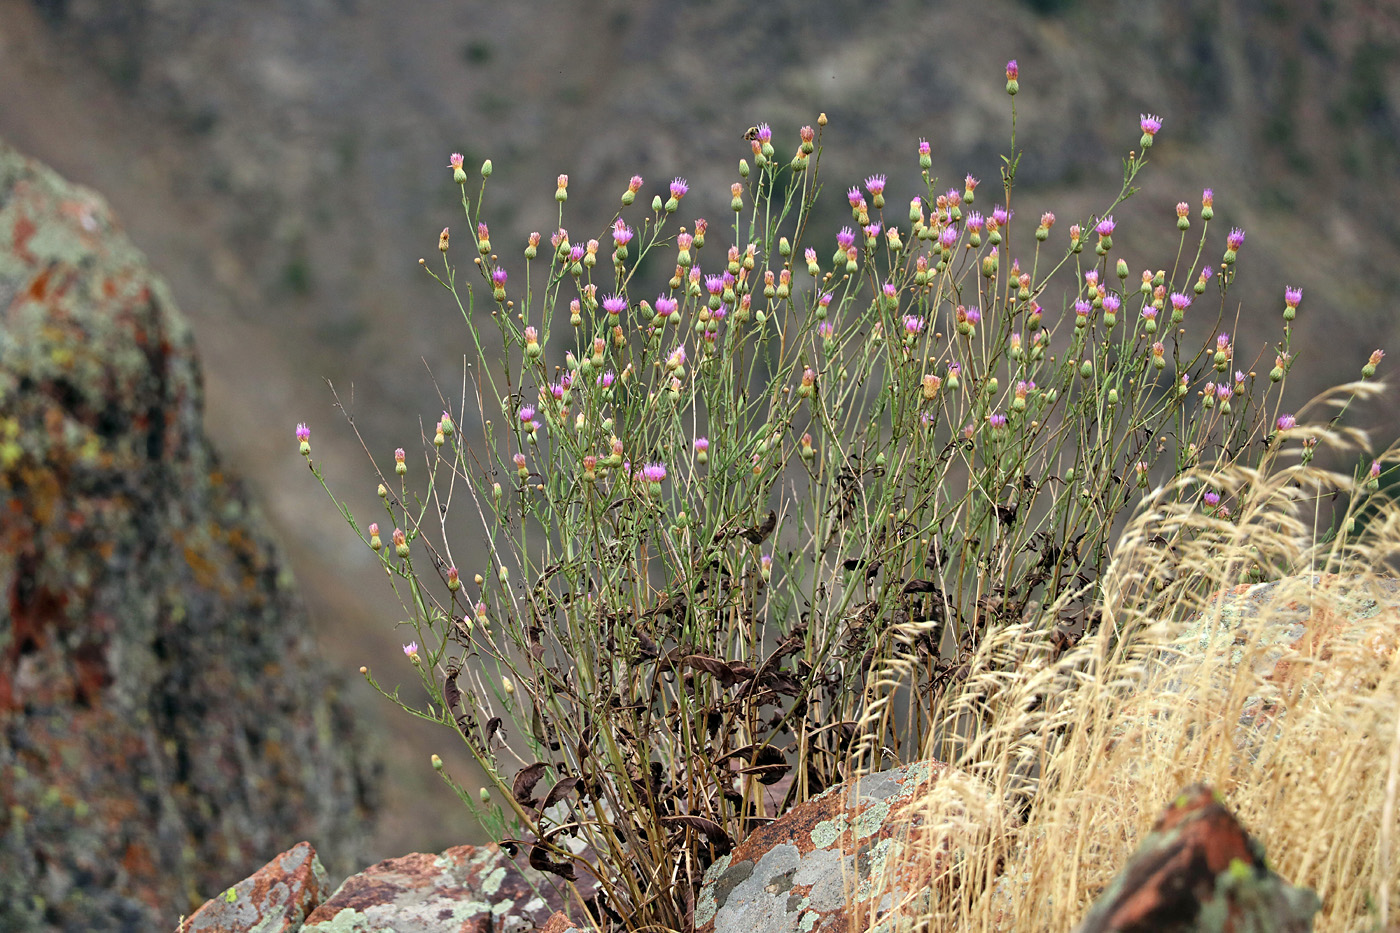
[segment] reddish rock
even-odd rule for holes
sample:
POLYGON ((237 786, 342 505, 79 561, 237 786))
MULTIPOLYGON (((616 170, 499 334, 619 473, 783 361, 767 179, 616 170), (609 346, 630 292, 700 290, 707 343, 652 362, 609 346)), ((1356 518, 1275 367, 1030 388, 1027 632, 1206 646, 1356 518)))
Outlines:
POLYGON ((1075 933, 1232 933, 1267 929, 1276 933, 1303 933, 1312 929, 1312 918, 1321 904, 1311 890, 1292 887, 1269 870, 1261 845, 1252 839, 1209 787, 1196 784, 1183 791, 1161 816, 1136 853, 1093 906, 1075 933))
POLYGON ((420 853, 383 861, 346 880, 339 889, 307 918, 302 929, 306 933, 368 933, 392 928, 399 933, 523 933, 544 925, 565 902, 565 893, 554 886, 556 879, 548 879, 530 869, 521 870, 498 846, 457 846, 437 855, 420 853))
POLYGON ((864 777, 853 787, 839 784, 756 831, 708 870, 696 904, 694 923, 697 933, 845 933, 849 929, 864 929, 878 917, 896 907, 907 908, 929 893, 933 878, 950 870, 948 849, 937 827, 922 825, 929 790, 938 782, 950 780, 951 774, 970 784, 970 779, 931 759, 864 777))
POLYGON ((275 858, 253 875, 209 901, 179 927, 177 933, 246 933, 252 929, 262 933, 293 933, 301 929, 303 921, 330 892, 326 873, 310 843, 303 842, 275 858))
MULTIPOLYGON (((350 716, 318 656, 295 584, 252 499, 222 467, 204 432, 201 373, 190 327, 101 199, 0 143, 0 930, 147 930, 173 927, 175 919, 294 839, 315 838, 328 860, 349 867, 364 832, 373 779, 350 716)), ((292 423, 275 426, 291 440, 292 423)))
POLYGON ((541 929, 540 933, 587 933, 586 929, 576 926, 563 912, 555 912, 541 929))

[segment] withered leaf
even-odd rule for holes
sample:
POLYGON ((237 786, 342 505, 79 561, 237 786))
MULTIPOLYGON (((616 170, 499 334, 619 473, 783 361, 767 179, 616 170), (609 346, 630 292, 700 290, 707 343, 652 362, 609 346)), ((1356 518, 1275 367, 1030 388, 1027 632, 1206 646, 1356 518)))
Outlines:
POLYGON ((546 796, 539 809, 546 810, 557 803, 575 789, 580 782, 579 777, 568 777, 561 780, 554 785, 546 796))
POLYGON ((556 861, 552 859, 549 852, 544 846, 535 845, 530 848, 528 859, 529 865, 538 871, 550 873, 557 875, 568 881, 576 881, 576 875, 573 863, 569 861, 556 861))
POLYGON ((488 722, 486 728, 488 746, 497 731, 501 730, 503 720, 499 717, 492 717, 488 722))
POLYGON ((683 663, 695 670, 711 674, 723 684, 727 686, 744 679, 733 671, 727 663, 717 658, 700 655, 690 655, 683 658, 683 663))
POLYGON ((548 764, 544 762, 535 762, 520 770, 515 776, 512 787, 512 795, 521 805, 534 806, 533 789, 548 769, 548 764))
POLYGON ((905 584, 902 591, 904 594, 937 593, 941 592, 941 589, 937 583, 933 581, 921 580, 911 580, 905 584))
POLYGON ((717 823, 706 818, 692 815, 661 816, 662 822, 678 824, 701 832, 707 839, 722 855, 730 851, 734 843, 725 830, 717 823))
POLYGON ((777 521, 776 511, 770 510, 766 519, 760 523, 747 529, 740 530, 739 534, 751 543, 756 545, 762 543, 776 529, 777 521))

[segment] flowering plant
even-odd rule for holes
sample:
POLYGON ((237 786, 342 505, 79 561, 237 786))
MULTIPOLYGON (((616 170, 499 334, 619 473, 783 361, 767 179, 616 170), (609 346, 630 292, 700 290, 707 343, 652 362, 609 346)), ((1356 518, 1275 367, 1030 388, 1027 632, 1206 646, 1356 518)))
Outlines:
MULTIPOLYGON (((1236 227, 1215 256, 1213 191, 1176 206, 1177 254, 1161 268, 1133 268, 1114 244, 1124 225, 1113 218, 1148 159, 1130 152, 1119 191, 1098 215, 1069 222, 1012 208, 1018 163, 1012 108, 1012 142, 990 210, 974 176, 948 188, 935 181, 930 142, 917 143, 921 185, 901 206, 887 207, 888 178, 875 173, 845 191, 851 222, 832 232, 815 226, 824 116, 800 131, 791 157, 779 158, 769 126, 753 127, 731 191, 731 220, 679 222, 689 185, 678 177, 638 207, 646 182, 631 178, 616 216, 597 239, 567 231, 568 176, 557 179, 558 228, 529 236, 522 257, 497 252, 483 212, 490 161, 473 196, 461 155, 450 159, 467 224, 469 263, 453 262, 449 230, 440 234, 441 267, 423 262, 461 311, 471 352, 464 391, 425 436, 425 470, 410 469, 403 449, 378 487, 392 544, 344 514, 386 568, 413 630, 405 652, 429 698, 411 712, 455 729, 487 777, 479 795, 443 774, 494 835, 528 847, 532 866, 591 885, 595 917, 685 929, 704 867, 747 831, 859 770, 922 754, 972 651, 997 627, 1034 619, 1048 644, 1065 648, 1097 624, 1098 586, 1120 521, 1151 488, 1201 466, 1261 462, 1290 445, 1312 452, 1279 400, 1292 360, 1291 329, 1302 292, 1285 290, 1281 339, 1262 378, 1236 342, 1225 300, 1246 235, 1236 227), (448 516, 465 509, 484 549, 456 552, 448 516), (883 675, 899 662, 914 673, 902 693, 883 675), (650 288, 642 269, 674 269, 650 288)), ((1210 515, 1227 521, 1249 489, 1183 488, 1210 515)), ((1153 146, 1161 118, 1142 117, 1140 150, 1153 146)), ((310 459, 309 432, 298 426, 300 450, 310 459)), ((1020 71, 1006 68, 1013 105, 1020 71)))

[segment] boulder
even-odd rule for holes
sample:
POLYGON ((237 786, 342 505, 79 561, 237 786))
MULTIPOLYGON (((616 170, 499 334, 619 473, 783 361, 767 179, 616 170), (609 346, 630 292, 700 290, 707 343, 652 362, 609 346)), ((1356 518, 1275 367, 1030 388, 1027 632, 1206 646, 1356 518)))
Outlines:
POLYGON ((836 933, 873 927, 878 918, 893 911, 918 911, 939 881, 955 881, 957 836, 972 842, 995 816, 990 794, 979 782, 936 761, 928 760, 859 778, 854 784, 834 786, 754 832, 709 868, 696 903, 694 925, 698 933, 836 933), (937 811, 929 806, 938 795, 946 797, 937 811))
POLYGON ((1311 890, 1292 887, 1269 869, 1263 850, 1209 787, 1196 784, 1184 790, 1165 811, 1129 862, 1091 908, 1075 933, 1109 933, 1113 931, 1156 931, 1160 933, 1226 933, 1230 931, 1275 931, 1279 933, 1305 933, 1312 929, 1312 919, 1321 904, 1311 890))
MULTIPOLYGON (((437 854, 416 853, 380 862, 347 879, 334 893, 329 893, 324 873, 313 849, 304 843, 278 856, 258 872, 207 902, 179 928, 178 933, 249 933, 265 931, 288 933, 350 933, 391 930, 401 933, 525 933, 541 928, 553 933, 578 929, 560 909, 569 903, 567 889, 559 887, 558 880, 517 863, 498 846, 459 846, 437 854)), ((582 915, 576 903, 569 909, 582 915)))
POLYGON ((243 933, 252 929, 268 933, 293 933, 301 928, 303 921, 326 897, 330 889, 326 872, 310 843, 303 842, 276 857, 253 875, 207 902, 192 916, 180 925, 177 933, 243 933))
MULTIPOLYGON (((200 367, 189 325, 101 199, 0 143, 0 676, 0 929, 146 930, 164 927, 295 838, 314 838, 335 861, 355 861, 372 804, 372 771, 345 706, 317 654, 297 589, 256 507, 237 480, 223 469, 205 434, 200 367)), ((268 426, 290 437, 292 424, 268 426)))

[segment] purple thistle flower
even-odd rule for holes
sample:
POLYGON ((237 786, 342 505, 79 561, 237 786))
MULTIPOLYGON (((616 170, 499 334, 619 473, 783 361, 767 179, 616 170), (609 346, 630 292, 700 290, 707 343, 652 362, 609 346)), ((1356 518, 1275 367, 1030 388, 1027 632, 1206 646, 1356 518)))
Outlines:
POLYGON ((957 241, 958 237, 958 232, 955 226, 949 225, 940 233, 939 240, 941 246, 945 249, 951 249, 957 241))
POLYGON ((1276 423, 1279 431, 1287 431, 1296 427, 1296 418, 1291 414, 1286 414, 1279 416, 1276 423))
POLYGON ((1156 321, 1158 310, 1154 307, 1149 305, 1143 308, 1141 315, 1144 320, 1151 321, 1156 321))
POLYGON ((879 235, 881 228, 881 224, 877 222, 868 225, 863 228, 867 237, 872 238, 879 235))
POLYGON ((450 157, 450 162, 448 167, 457 170, 462 169, 464 164, 464 156, 460 153, 453 153, 450 157))
POLYGON ((1216 393, 1219 399, 1223 401, 1228 399, 1232 392, 1231 386, 1223 383, 1216 387, 1216 393))
POLYGON ((603 307, 609 314, 618 315, 627 307, 626 299, 614 294, 605 297, 602 303, 603 307))
POLYGON ((642 477, 645 481, 652 483, 660 483, 666 478, 667 472, 665 464, 660 462, 656 462, 646 464, 641 471, 642 477))
POLYGON ((1017 80, 1019 72, 1018 64, 1017 60, 1013 59, 1007 62, 1005 71, 1007 80, 1017 80))
POLYGON ((999 412, 988 415, 988 422, 991 428, 998 430, 1005 428, 1007 421, 1007 416, 999 412))
POLYGON ((771 129, 769 124, 764 123, 757 126, 757 136, 758 140, 761 144, 770 142, 772 134, 771 129))
POLYGON ((1171 293, 1170 300, 1173 308, 1178 311, 1184 311, 1191 303, 1191 299, 1183 293, 1171 293))
POLYGON ((967 229, 976 232, 980 232, 984 224, 984 216, 979 212, 973 211, 966 216, 965 221, 967 229))
POLYGON ((1000 227, 1006 225, 1011 217, 1014 216, 1014 211, 1009 211, 1004 207, 999 205, 994 208, 991 219, 1000 227))
POLYGON ((1230 343, 1230 339, 1228 333, 1222 333, 1217 338, 1217 347, 1218 351, 1223 351, 1228 350, 1230 343))
POLYGON ((1080 299, 1075 302, 1075 312, 1077 316, 1086 317, 1092 312, 1092 306, 1090 302, 1086 300, 1080 299))
POLYGON ((897 293, 897 289, 894 283, 890 282, 886 282, 882 288, 883 293, 886 298, 892 299, 896 297, 897 293))
POLYGON ((829 306, 833 298, 833 294, 829 292, 825 292, 819 298, 818 303, 820 307, 825 308, 829 306))
POLYGON ((834 325, 829 321, 821 321, 818 326, 818 335, 824 340, 830 340, 834 335, 834 325))
POLYGON ((606 371, 598 378, 597 383, 600 387, 605 389, 610 388, 615 380, 615 374, 611 371, 606 371))
POLYGON ((918 145, 918 151, 920 156, 927 156, 931 154, 931 147, 928 140, 921 138, 918 145))
POLYGON ((632 239, 634 234, 632 229, 620 218, 614 222, 612 236, 616 247, 625 246, 632 239))
POLYGON ((1159 116, 1150 114, 1140 114, 1140 127, 1143 133, 1149 136, 1154 136, 1161 129, 1161 119, 1159 116))
POLYGON ((1373 460, 1368 471, 1368 478, 1372 480, 1376 480, 1379 478, 1381 471, 1381 465, 1379 460, 1373 460))
POLYGON ((1202 201, 1203 207, 1213 207, 1213 189, 1209 188, 1204 188, 1202 196, 1202 201))
POLYGON ((908 334, 916 335, 922 332, 926 323, 922 317, 915 315, 904 315, 903 320, 904 328, 908 334))
POLYGON ((499 288, 504 286, 508 277, 507 271, 501 267, 497 267, 492 271, 491 278, 494 286, 499 288))
POLYGON ((1214 508, 1219 504, 1221 498, 1218 492, 1211 490, 1209 490, 1204 493, 1203 498, 1204 503, 1209 507, 1214 508))
POLYGON ((1227 248, 1231 250, 1238 250, 1242 245, 1245 239, 1245 231, 1237 227, 1232 229, 1230 233, 1227 237, 1227 248))
POLYGON ((296 438, 299 443, 305 443, 309 441, 310 433, 309 427, 304 423, 298 423, 295 430, 295 434, 296 438))
POLYGON ((839 246, 843 249, 848 249, 855 243, 855 235, 852 229, 848 226, 842 228, 837 235, 837 241, 839 246))
POLYGON ((719 295, 723 292, 725 285, 723 276, 719 275, 709 275, 704 278, 706 290, 712 295, 719 295))
POLYGON ((670 184, 669 188, 671 197, 678 200, 684 197, 688 190, 688 183, 684 178, 676 177, 670 184))
POLYGON ((1302 297, 1302 292, 1301 288, 1291 287, 1286 287, 1285 296, 1285 300, 1287 307, 1296 308, 1300 302, 1302 297))
POLYGON ((581 262, 586 252, 585 247, 581 244, 574 244, 570 250, 570 261, 576 263, 581 262))
POLYGON ((655 309, 657 314, 663 317, 668 317, 676 311, 678 306, 676 300, 665 295, 660 295, 655 303, 655 309))
POLYGON ((695 452, 700 453, 707 453, 710 446, 710 441, 705 437, 695 437, 693 444, 695 452))
POLYGON ((519 410, 519 420, 522 422, 530 422, 533 418, 535 414, 535 407, 526 405, 528 406, 522 406, 519 410))
POLYGON ((863 199, 858 187, 852 186, 847 193, 848 202, 852 208, 856 208, 863 199))
POLYGON ((1211 266, 1205 266, 1202 270, 1200 275, 1202 281, 1208 281, 1213 277, 1214 273, 1211 266))
POLYGON ((1097 233, 1100 237, 1107 237, 1113 234, 1116 224, 1111 214, 1101 220, 1095 228, 1097 233))
POLYGON ((873 197, 881 195, 885 187, 887 179, 885 175, 876 174, 868 177, 865 180, 866 188, 873 197))
POLYGON ((980 309, 974 306, 965 309, 965 319, 967 323, 975 325, 980 322, 981 318, 980 309))
POLYGON ((817 256, 815 248, 807 247, 804 255, 806 260, 809 264, 817 262, 817 256))
POLYGON ((1106 313, 1112 314, 1116 314, 1122 304, 1120 300, 1116 295, 1110 294, 1104 297, 1102 301, 1103 309, 1106 313))
POLYGON ((407 657, 411 658, 417 655, 420 646, 415 641, 403 646, 403 651, 407 657))

